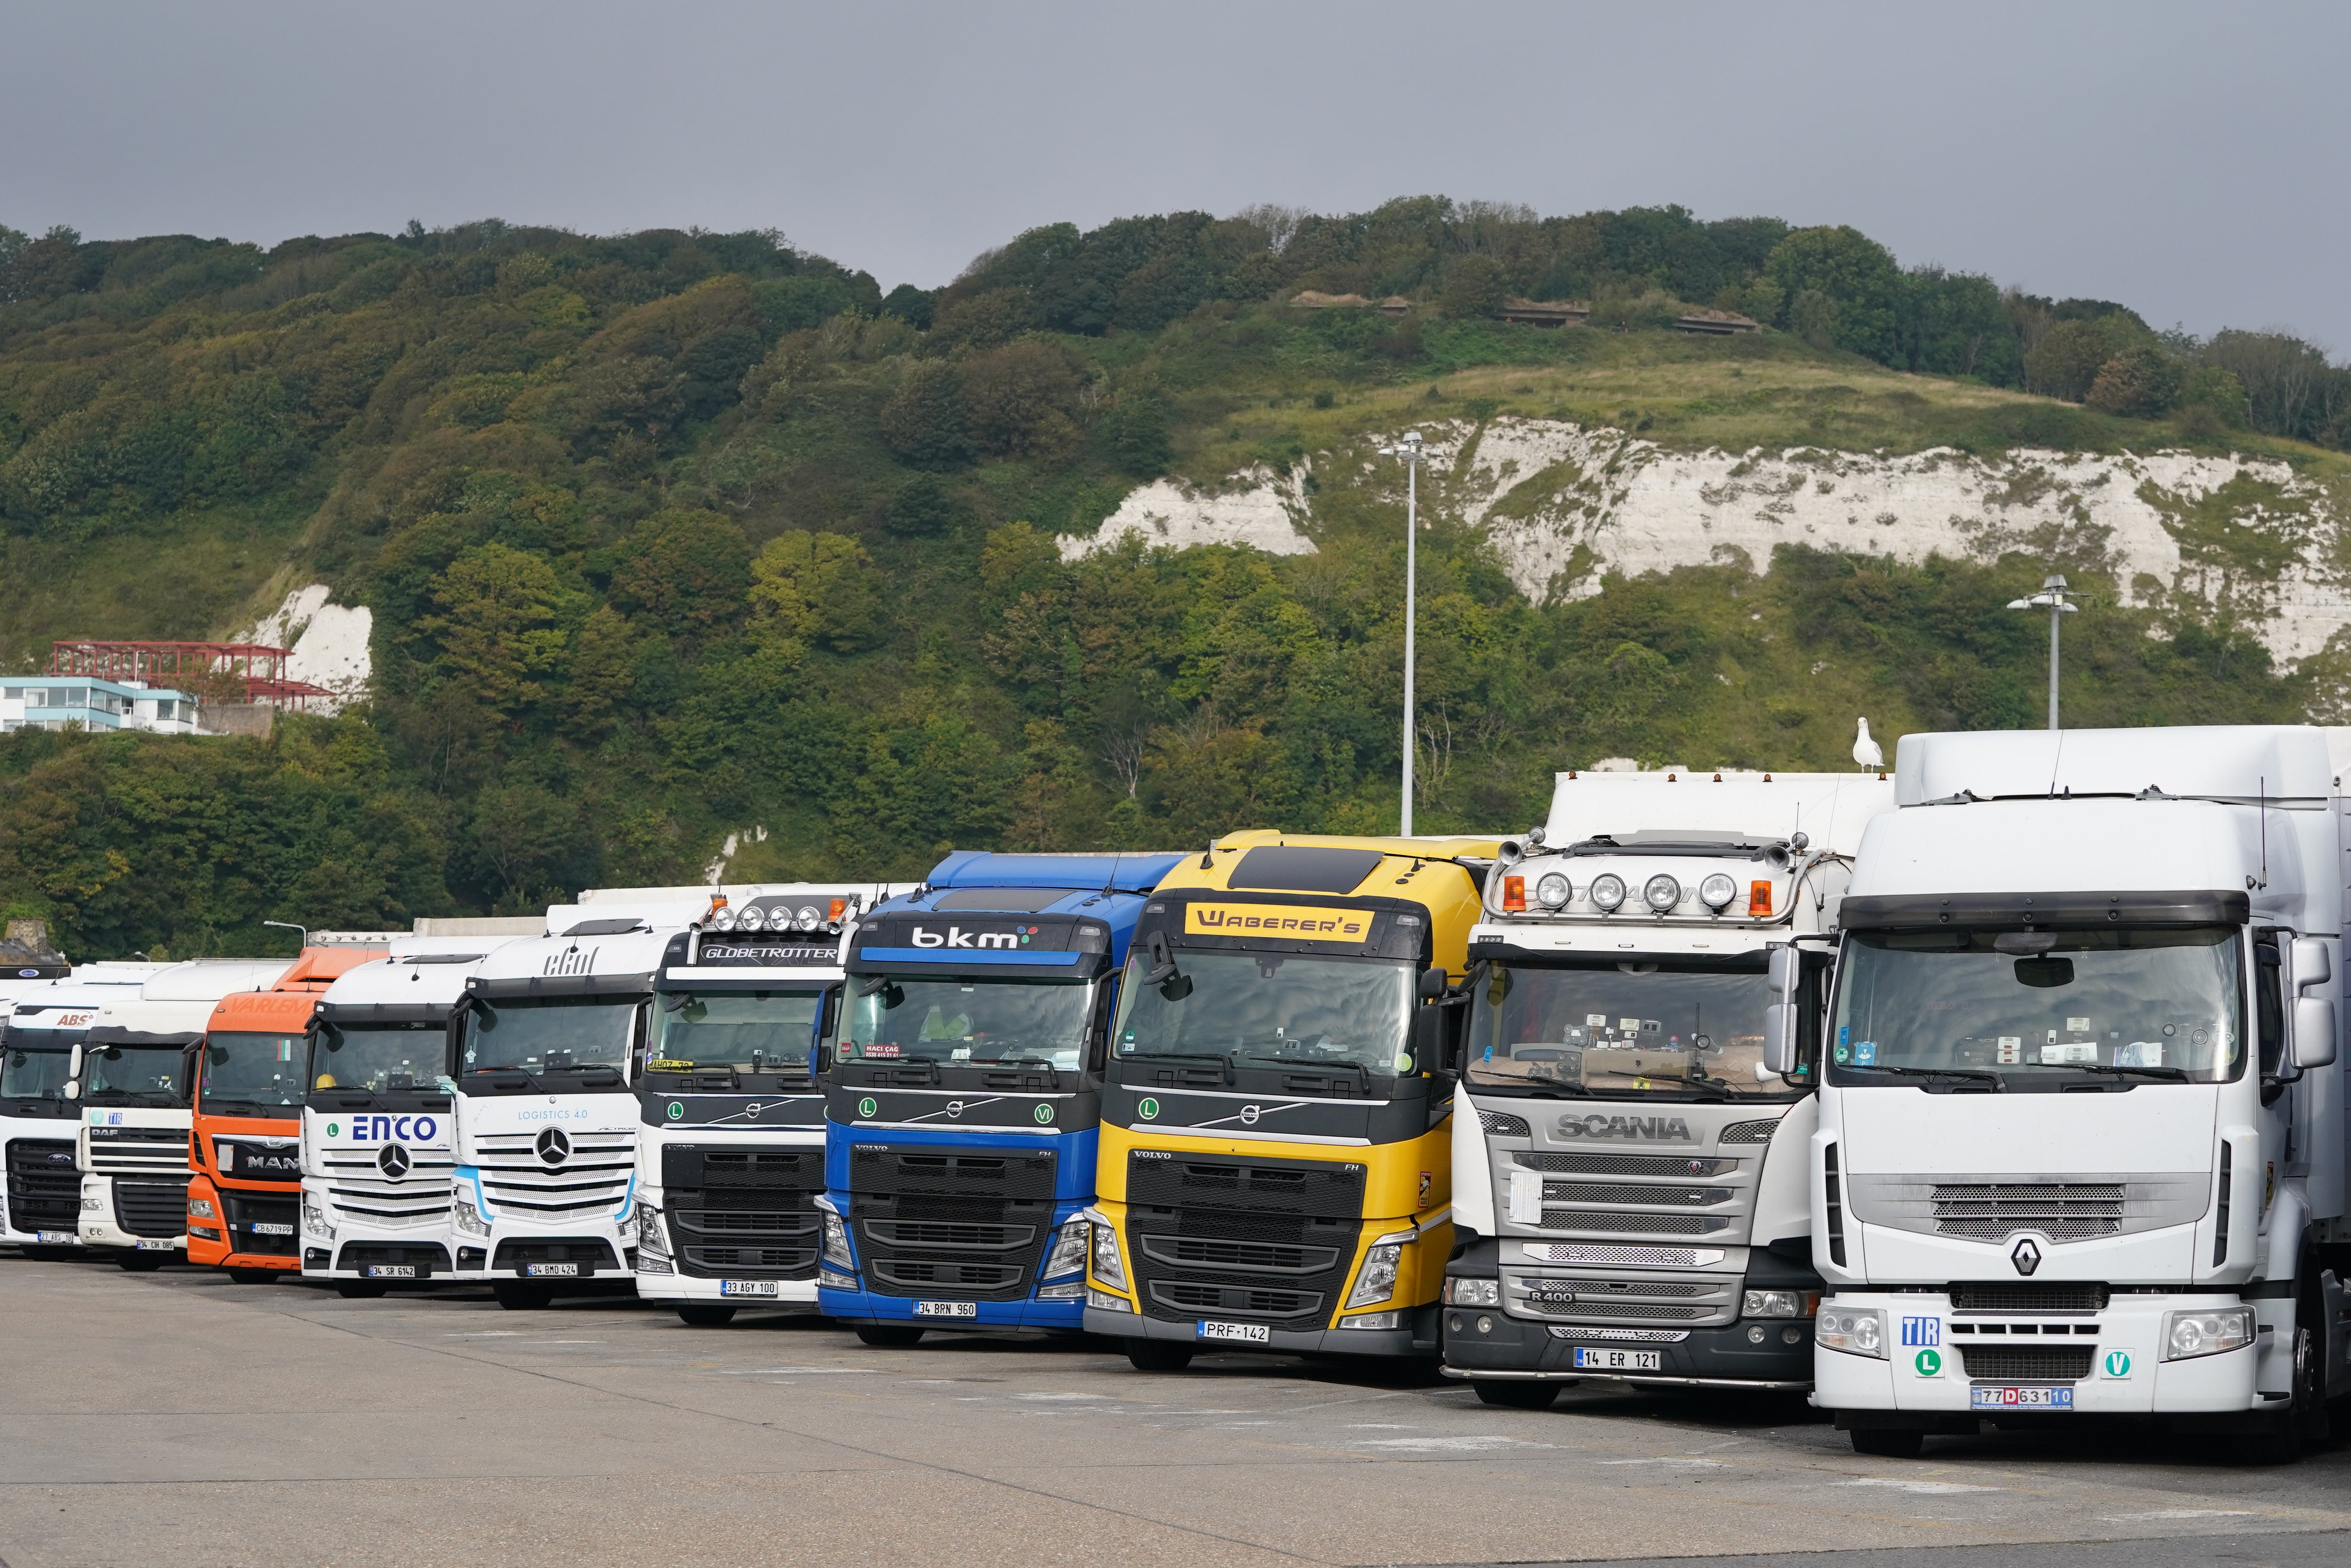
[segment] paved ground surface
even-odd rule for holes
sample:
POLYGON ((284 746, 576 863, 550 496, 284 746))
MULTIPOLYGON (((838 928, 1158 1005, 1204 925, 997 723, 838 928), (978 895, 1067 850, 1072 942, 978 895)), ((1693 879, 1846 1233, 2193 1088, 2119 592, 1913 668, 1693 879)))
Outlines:
POLYGON ((1378 1384, 1341 1367, 1240 1356, 1205 1357, 1185 1375, 1139 1375, 1106 1345, 939 1335, 909 1351, 877 1351, 810 1319, 697 1331, 629 1300, 505 1313, 484 1294, 350 1301, 290 1283, 248 1287, 190 1270, 130 1277, 107 1265, 0 1259, 0 1559, 9 1568, 110 1565, 661 1563, 1350 1564, 1530 1563, 1836 1552, 1835 1568, 2163 1568, 2210 1561, 2296 1564, 2350 1562, 2351 1443, 2279 1469, 2239 1468, 2212 1442, 2078 1432, 1932 1440, 1921 1461, 1863 1459, 1800 1401, 1650 1397, 1587 1385, 1542 1414, 1489 1409, 1459 1385, 1378 1384))

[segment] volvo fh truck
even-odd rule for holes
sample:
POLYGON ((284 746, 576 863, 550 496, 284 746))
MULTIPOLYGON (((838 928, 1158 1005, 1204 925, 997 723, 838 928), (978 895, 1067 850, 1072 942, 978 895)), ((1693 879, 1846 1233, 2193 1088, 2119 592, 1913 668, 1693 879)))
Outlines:
POLYGON ((288 967, 286 961, 219 959, 174 963, 148 979, 134 995, 103 1002, 97 1023, 70 1059, 67 1095, 81 1110, 76 1153, 81 1179, 79 1232, 85 1246, 108 1250, 126 1271, 152 1271, 185 1248, 194 1055, 216 1003, 230 992, 265 990, 288 967))
MULTIPOLYGON (((2242 1447, 2244 1458, 2280 1461, 2327 1428, 2327 1403, 2351 1393, 2343 1282, 2351 1256, 2345 1193, 2345 1071, 2338 1058, 2347 802, 2324 731, 2286 726, 1907 735, 1896 753, 1897 808, 1869 824, 1840 917, 1842 933, 1809 1170, 1815 1265, 1827 1283, 1816 1326, 1815 1398, 1864 1454, 1916 1455, 1928 1434, 2131 1418, 2242 1447)), ((1767 1027, 1767 1051, 1790 1066, 1787 1033, 1767 1027)))
POLYGON ((319 1001, 338 977, 380 956, 387 950, 340 944, 308 947, 266 991, 233 992, 217 1002, 208 1021, 195 1071, 186 1206, 188 1262, 225 1271, 240 1283, 266 1283, 300 1267, 298 1210, 301 1186, 300 1132, 312 1021, 319 1001))
MULTIPOLYGON (((455 1132, 451 1021, 481 960, 509 937, 490 931, 481 936, 396 938, 386 958, 352 968, 334 981, 319 1001, 308 1040, 301 1131, 301 1266, 305 1279, 330 1280, 345 1297, 381 1297, 389 1288, 429 1288, 450 1281, 456 1266, 452 1227, 455 1132)), ((535 935, 544 925, 537 919, 514 922, 535 935)))
POLYGON ((78 1108, 65 1095, 75 1048, 82 1044, 106 1000, 133 991, 162 965, 142 966, 86 966, 91 978, 30 981, 12 1003, 5 1035, 0 1035, 0 1183, 5 1183, 0 1242, 21 1247, 31 1256, 60 1253, 80 1247, 81 1178, 75 1154, 78 1108))
POLYGON ((1144 896, 1181 857, 1171 855, 996 855, 963 851, 941 862, 920 892, 884 903, 859 923, 847 949, 845 983, 819 1065, 827 1118, 818 1303, 872 1345, 911 1345, 930 1328, 1081 1331, 1089 1228, 1081 1214, 1092 1200, 1107 1037, 1118 977, 1144 896))
POLYGON ((1126 966, 1107 1070, 1084 1327, 1123 1340, 1136 1367, 1178 1370, 1200 1349, 1434 1358, 1438 1352, 1438 1296, 1452 1238, 1449 1138, 1455 1079, 1445 1060, 1484 878, 1499 848, 1498 840, 1315 837, 1259 831, 1232 835, 1178 864, 1144 903, 1126 966))
POLYGON ((1801 948, 1802 1039, 1816 1039, 1831 930, 1865 824, 1893 805, 1894 784, 1878 775, 1674 771, 1559 774, 1547 821, 1503 848, 1470 942, 1468 1027, 1459 1069, 1466 1103, 1452 1122, 1455 1243, 1445 1282, 1445 1368, 1489 1404, 1541 1409, 1578 1377, 1622 1378, 1636 1384, 1800 1389, 1812 1384, 1813 1314, 1823 1286, 1813 1267, 1805 1162, 1816 1120, 1809 1047, 1785 1075, 1766 1070, 1761 1054, 1774 949, 1801 948))
POLYGON ((684 1323, 698 1326, 723 1326, 744 1306, 815 1312, 825 1119, 811 1072, 820 1015, 841 981, 841 946, 861 914, 910 887, 794 884, 724 888, 705 924, 672 935, 656 982, 647 1055, 638 1089, 641 1112, 636 1282, 640 1298, 674 1304, 684 1323))

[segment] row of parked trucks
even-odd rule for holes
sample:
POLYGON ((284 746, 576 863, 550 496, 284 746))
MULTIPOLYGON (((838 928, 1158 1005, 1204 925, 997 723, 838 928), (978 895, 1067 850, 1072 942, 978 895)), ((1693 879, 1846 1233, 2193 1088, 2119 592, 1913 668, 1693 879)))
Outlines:
POLYGON ((2340 992, 2346 859, 2345 732, 2246 727, 1906 736, 1893 774, 1562 773, 1546 821, 1516 838, 1336 838, 1244 831, 1184 854, 949 856, 923 883, 596 890, 517 929, 311 942, 293 965, 223 961, 19 972, 0 1051, 7 1242, 329 1281, 347 1295, 482 1282, 508 1307, 619 1287, 715 1327, 747 1307, 822 1312, 885 1346, 957 1328, 1108 1335, 1143 1369, 1176 1370, 1202 1350, 1441 1361, 1490 1405, 1539 1408, 1576 1380, 1811 1392, 1865 1453, 1915 1454, 1928 1434, 2107 1415, 2238 1437, 2256 1456, 2287 1458, 2351 1391, 2340 992))

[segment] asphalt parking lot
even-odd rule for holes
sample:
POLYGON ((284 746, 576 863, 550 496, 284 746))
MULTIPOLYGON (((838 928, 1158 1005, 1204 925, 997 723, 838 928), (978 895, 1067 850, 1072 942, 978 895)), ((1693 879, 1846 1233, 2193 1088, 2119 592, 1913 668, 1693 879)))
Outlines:
POLYGON ((9 1352, 0 1396, 0 1561, 7 1568, 80 1565, 665 1563, 1490 1563, 1850 1552, 1836 1568, 2059 1568, 2351 1560, 2351 1441, 2283 1469, 2242 1469, 2200 1440, 2081 1433, 1937 1440, 1918 1461, 1864 1459, 1798 1398, 1666 1397, 1588 1384, 1541 1414, 1488 1408, 1458 1383, 1371 1379, 1348 1367, 1236 1355, 1203 1357, 1182 1375, 1138 1374, 1108 1345, 936 1334, 914 1350, 874 1351, 820 1320, 775 1318, 707 1331, 625 1299, 506 1313, 482 1293, 351 1301, 290 1282, 248 1286, 183 1268, 132 1277, 103 1264, 0 1258, 0 1312, 9 1352))

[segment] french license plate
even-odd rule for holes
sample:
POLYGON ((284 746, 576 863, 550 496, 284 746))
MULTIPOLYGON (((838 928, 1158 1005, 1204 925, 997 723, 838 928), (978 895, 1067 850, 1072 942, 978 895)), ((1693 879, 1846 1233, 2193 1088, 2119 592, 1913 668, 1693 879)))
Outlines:
POLYGON ((368 1265, 364 1271, 365 1277, 372 1279, 415 1279, 417 1275, 416 1266, 413 1265, 368 1265))
POLYGON ((2072 1386, 1977 1386, 1970 1387, 1970 1407, 2000 1409, 2073 1409, 2074 1390, 2072 1386))
POLYGON ((178 1244, 175 1241, 162 1239, 137 1239, 134 1244, 134 1251, 178 1251, 178 1244))
POLYGON ((1270 1344, 1270 1330, 1269 1325, 1238 1323, 1202 1321, 1197 1324, 1196 1334, 1199 1339, 1257 1344, 1270 1344))
POLYGON ((527 1277, 577 1277, 581 1270, 577 1262, 548 1262, 526 1264, 524 1272, 527 1277))
POLYGON ((295 1227, 287 1223, 256 1221, 250 1224, 249 1229, 252 1233, 260 1235, 290 1236, 295 1233, 295 1227))
POLYGON ((1573 1365, 1576 1368, 1606 1371, 1658 1371, 1662 1369, 1662 1352, 1587 1347, 1576 1347, 1573 1353, 1573 1365))
POLYGON ((913 1314, 917 1317, 977 1318, 977 1303, 952 1301, 918 1301, 914 1303, 913 1314))
POLYGON ((70 1245, 78 1240, 76 1233, 68 1231, 44 1231, 36 1232, 37 1245, 70 1245))
POLYGON ((772 1281, 745 1281, 727 1280, 719 1282, 721 1296, 741 1296, 771 1297, 779 1295, 779 1282, 772 1281))

